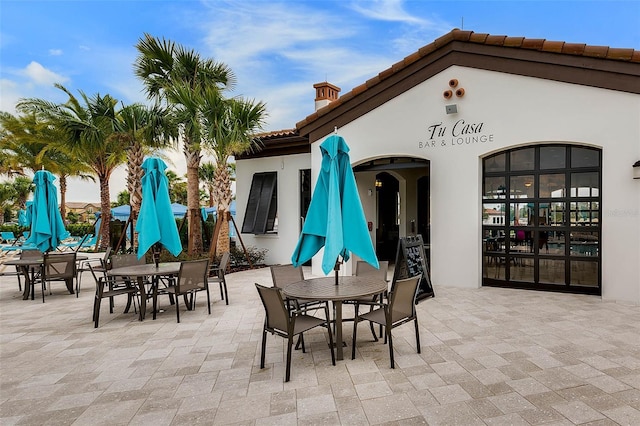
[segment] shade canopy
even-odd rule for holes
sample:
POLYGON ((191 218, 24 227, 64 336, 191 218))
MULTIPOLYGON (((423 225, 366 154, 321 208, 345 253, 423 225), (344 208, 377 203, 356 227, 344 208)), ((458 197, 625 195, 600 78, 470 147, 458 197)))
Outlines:
POLYGON ((70 234, 66 229, 60 213, 58 205, 57 190, 53 183, 56 178, 53 174, 45 170, 40 170, 35 173, 33 180, 35 185, 34 192, 34 196, 31 208, 31 233, 25 244, 31 245, 35 246, 38 250, 44 253, 56 249, 62 240, 68 238, 70 234))
POLYGON ((169 197, 168 180, 165 173, 167 167, 164 161, 158 158, 151 157, 144 161, 142 167, 145 173, 142 179, 142 203, 136 226, 138 234, 138 258, 142 257, 154 244, 158 243, 165 247, 169 252, 176 256, 183 250, 169 197))
POLYGON ((349 157, 349 148, 343 138, 337 135, 330 135, 320 146, 322 154, 322 165, 299 240, 292 256, 292 265, 299 266, 309 260, 324 246, 322 269, 326 275, 334 268, 339 256, 346 261, 352 252, 374 267, 379 268, 378 262, 368 229, 349 157))

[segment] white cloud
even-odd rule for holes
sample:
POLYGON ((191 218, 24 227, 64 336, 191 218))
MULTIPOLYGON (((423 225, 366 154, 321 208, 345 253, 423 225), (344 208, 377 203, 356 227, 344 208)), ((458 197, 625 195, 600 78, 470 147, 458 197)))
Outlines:
POLYGON ((378 20, 384 21, 401 22, 416 25, 425 26, 430 25, 430 21, 423 18, 414 16, 405 11, 403 7, 404 0, 362 0, 353 2, 350 8, 366 17, 378 20))
POLYGON ((62 49, 49 49, 49 55, 54 56, 61 56, 63 53, 62 49))
POLYGON ((15 107, 18 100, 21 96, 19 92, 19 86, 16 82, 6 79, 0 79, 0 92, 3 96, 0 96, 0 111, 8 112, 12 114, 16 114, 15 107))
POLYGON ((63 83, 69 80, 68 78, 47 69, 37 62, 33 61, 24 69, 23 74, 25 75, 31 80, 35 83, 39 85, 45 85, 49 86, 55 83, 63 83))

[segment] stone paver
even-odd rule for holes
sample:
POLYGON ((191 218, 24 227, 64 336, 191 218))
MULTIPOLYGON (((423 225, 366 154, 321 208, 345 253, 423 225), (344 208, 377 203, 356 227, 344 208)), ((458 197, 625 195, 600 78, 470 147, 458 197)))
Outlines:
MULTIPOLYGON (((181 324, 176 324, 174 307, 161 297, 162 311, 154 322, 150 315, 140 323, 135 313, 122 314, 122 300, 117 300, 114 314, 109 314, 108 303, 103 303, 99 329, 94 329, 91 319, 93 296, 90 276, 83 277, 83 289, 78 299, 56 284, 46 300, 22 301, 15 276, 0 276, 0 424, 138 425, 223 424, 260 425, 360 425, 383 424, 406 425, 422 424, 435 425, 640 424, 640 307, 601 301, 600 297, 494 288, 466 289, 435 286, 435 297, 417 304, 422 346, 418 355, 411 323, 394 330, 396 369, 389 368, 388 349, 381 340, 374 343, 369 332, 359 332, 355 359, 346 358, 332 367, 325 331, 317 329, 305 334, 306 352, 294 351, 290 383, 285 383, 285 340, 268 334, 265 369, 260 369, 260 344, 264 312, 253 283, 272 285, 268 268, 227 275, 231 305, 221 302, 217 287, 212 287, 212 315, 207 315, 204 296, 198 298, 196 311, 181 311, 181 324)), ((345 325, 346 354, 350 355, 352 322, 345 325)))

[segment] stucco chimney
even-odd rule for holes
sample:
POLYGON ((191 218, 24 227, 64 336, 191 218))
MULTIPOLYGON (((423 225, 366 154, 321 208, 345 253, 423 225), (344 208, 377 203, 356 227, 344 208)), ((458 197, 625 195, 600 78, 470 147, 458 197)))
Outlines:
POLYGON ((338 87, 327 82, 323 82, 312 85, 316 89, 315 106, 316 111, 321 108, 327 105, 333 101, 338 99, 338 95, 341 89, 338 87))

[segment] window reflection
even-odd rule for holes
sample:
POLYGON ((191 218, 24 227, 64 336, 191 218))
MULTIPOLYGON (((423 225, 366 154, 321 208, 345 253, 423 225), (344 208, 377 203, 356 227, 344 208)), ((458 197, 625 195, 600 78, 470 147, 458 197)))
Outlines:
POLYGON ((512 226, 533 226, 534 208, 533 203, 510 203, 510 219, 509 224, 512 226))
POLYGON ((506 198, 506 192, 505 179, 502 175, 501 177, 486 177, 483 182, 483 198, 496 198, 501 199, 506 198))
POLYGON ((535 192, 534 179, 534 175, 525 175, 521 176, 512 176, 510 179, 510 198, 533 198, 535 192))
POLYGON ((504 226, 505 222, 506 210, 506 205, 503 203, 484 203, 483 206, 483 225, 499 225, 504 226))
POLYGON ((592 167, 599 167, 600 161, 600 152, 597 150, 585 148, 575 147, 571 147, 571 168, 592 167))
POLYGON ((535 152, 534 148, 527 148, 525 149, 521 149, 515 150, 510 153, 510 170, 514 171, 523 170, 533 170, 534 168, 535 152))
POLYGON ((544 198, 561 198, 566 196, 565 191, 566 191, 565 182, 565 174, 545 174, 539 176, 539 197, 544 198))
POLYGON ((490 157, 484 160, 484 172, 501 172, 505 171, 506 163, 506 154, 499 154, 490 157))
POLYGON ((570 285, 576 285, 594 287, 598 286, 598 262, 571 261, 571 276, 570 285))
POLYGON ((571 202, 571 211, 570 216, 572 225, 583 226, 597 226, 599 222, 599 203, 595 202, 571 202))
POLYGON ((553 146, 549 147, 540 147, 540 169, 558 169, 566 167, 566 148, 562 146, 553 146))
POLYGON ((555 284, 565 284, 565 260, 540 259, 539 276, 540 283, 555 284))
POLYGON ((599 173, 595 172, 590 173, 571 173, 571 184, 570 197, 599 197, 599 173))
POLYGON ((599 250, 599 232, 592 232, 572 231, 570 234, 570 254, 576 256, 598 256, 599 250))

